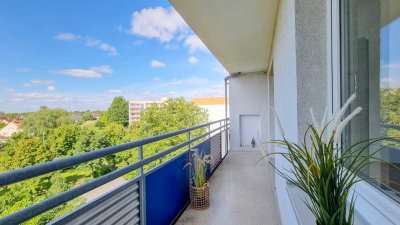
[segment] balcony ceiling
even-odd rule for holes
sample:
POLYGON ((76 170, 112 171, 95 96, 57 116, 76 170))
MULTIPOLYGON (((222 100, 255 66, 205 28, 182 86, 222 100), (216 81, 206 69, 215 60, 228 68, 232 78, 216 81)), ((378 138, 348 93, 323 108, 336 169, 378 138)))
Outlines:
POLYGON ((240 0, 236 1, 228 0, 169 0, 173 6, 208 48, 228 71, 229 73, 267 71, 271 50, 278 0, 240 0))

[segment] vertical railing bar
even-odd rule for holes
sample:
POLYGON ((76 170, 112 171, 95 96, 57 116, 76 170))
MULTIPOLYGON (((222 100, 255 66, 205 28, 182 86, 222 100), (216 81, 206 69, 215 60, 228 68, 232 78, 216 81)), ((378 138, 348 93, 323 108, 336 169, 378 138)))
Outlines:
POLYGON ((228 120, 226 117, 225 122, 225 123, 227 126, 225 126, 225 143, 226 149, 225 147, 226 151, 225 149, 225 155, 227 154, 229 150, 228 147, 229 147, 228 144, 228 132, 229 128, 228 126, 230 126, 226 124, 228 124, 228 120))
POLYGON ((211 134, 211 125, 208 125, 208 137, 210 140, 211 134))
MULTIPOLYGON (((144 169, 144 165, 139 168, 140 179, 139 184, 140 188, 139 193, 140 191, 140 223, 141 225, 145 225, 146 223, 146 201, 145 182, 144 169)), ((142 161, 143 159, 143 146, 139 146, 138 149, 138 157, 139 161, 142 161)))
MULTIPOLYGON (((187 136, 187 141, 190 141, 191 139, 191 135, 190 131, 188 131, 187 136)), ((188 144, 188 148, 190 151, 191 147, 191 143, 188 144)))

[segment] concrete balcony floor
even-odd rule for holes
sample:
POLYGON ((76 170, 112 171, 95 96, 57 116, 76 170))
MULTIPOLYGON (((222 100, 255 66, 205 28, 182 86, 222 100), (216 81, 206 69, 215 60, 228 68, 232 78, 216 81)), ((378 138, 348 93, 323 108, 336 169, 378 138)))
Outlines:
POLYGON ((175 224, 182 225, 271 225, 277 225, 281 224, 278 212, 275 194, 273 173, 273 169, 264 159, 260 160, 263 156, 258 152, 246 152, 230 151, 228 155, 217 169, 210 179, 210 208, 203 211, 197 211, 190 208, 190 205, 175 224))

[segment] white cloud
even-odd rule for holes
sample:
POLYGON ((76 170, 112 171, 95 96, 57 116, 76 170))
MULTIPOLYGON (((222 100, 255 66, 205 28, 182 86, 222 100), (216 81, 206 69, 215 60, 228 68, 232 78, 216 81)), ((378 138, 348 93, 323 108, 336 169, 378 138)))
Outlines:
POLYGON ((113 72, 112 68, 108 65, 103 65, 99 66, 91 67, 91 69, 97 72, 105 74, 109 74, 113 73, 113 72))
POLYGON ((227 75, 225 76, 229 75, 228 71, 226 71, 226 69, 224 67, 220 66, 216 67, 214 67, 211 69, 215 72, 219 73, 223 75, 227 75))
POLYGON ((179 37, 182 33, 186 33, 188 29, 187 25, 180 15, 177 13, 175 9, 171 8, 155 7, 157 8, 146 8, 139 11, 135 11, 132 16, 131 29, 131 33, 137 35, 149 38, 153 38, 158 40, 161 42, 168 42, 175 38, 175 37, 179 37))
POLYGON ((107 92, 111 93, 122 93, 123 91, 119 89, 112 89, 107 92))
POLYGON ((82 68, 74 69, 67 69, 63 70, 49 71, 55 74, 71 76, 83 78, 100 78, 104 76, 104 74, 110 74, 113 72, 111 67, 107 65, 101 65, 103 66, 92 67, 88 69, 80 69, 82 68))
POLYGON ((22 86, 27 87, 29 87, 41 85, 53 86, 55 83, 54 81, 50 80, 49 80, 34 79, 30 81, 22 84, 22 86))
POLYGON ((60 33, 55 36, 55 39, 63 41, 75 41, 80 39, 81 37, 78 35, 77 35, 70 33, 60 33))
POLYGON ((90 69, 65 69, 67 70, 63 70, 51 71, 56 74, 72 76, 76 77, 85 78, 100 78, 104 75, 102 74, 90 69))
POLYGON ((204 84, 209 82, 209 80, 197 77, 191 77, 191 78, 175 80, 169 81, 162 83, 159 84, 160 87, 174 86, 187 85, 195 85, 204 84))
POLYGON ((202 41, 199 39, 197 35, 193 34, 188 36, 187 37, 184 43, 184 46, 188 48, 190 53, 193 53, 197 51, 208 52, 210 52, 209 51, 202 41))
POLYGON ((25 73, 31 72, 31 69, 29 68, 16 68, 16 72, 25 73))
POLYGON ((47 89, 49 91, 55 91, 56 90, 55 86, 48 86, 47 89))
POLYGON ((160 61, 156 60, 152 60, 150 64, 152 65, 150 66, 154 68, 165 67, 166 64, 160 61))
POLYGON ((30 84, 35 85, 50 85, 54 84, 54 81, 48 80, 46 80, 34 79, 30 81, 30 84))
POLYGON ((154 79, 152 80, 156 81, 160 81, 161 80, 160 77, 156 77, 158 76, 152 78, 154 79))
POLYGON ((391 63, 389 64, 381 64, 381 69, 400 69, 400 63, 391 63))
POLYGON ((208 85, 206 86, 200 87, 193 89, 189 90, 189 91, 184 93, 183 95, 189 97, 187 98, 200 97, 213 97, 224 96, 224 85, 223 83, 219 83, 219 84, 208 85))
POLYGON ((198 61, 199 60, 195 57, 191 56, 188 58, 188 62, 192 64, 196 64, 198 61))
POLYGON ((193 53, 197 51, 201 51, 209 53, 209 51, 202 41, 191 31, 189 27, 179 14, 177 13, 175 9, 171 8, 155 7, 157 8, 146 8, 139 11, 135 11, 132 16, 131 27, 130 33, 136 35, 157 40, 162 43, 166 49, 174 50, 179 48, 181 41, 185 47, 188 48, 190 53, 193 53))
POLYGON ((391 88, 391 89, 395 88, 399 88, 400 86, 400 80, 396 78, 392 77, 381 78, 381 82, 380 84, 381 88, 391 88))
POLYGON ((81 36, 70 33, 60 33, 55 36, 55 39, 63 41, 79 41, 79 43, 83 43, 88 47, 98 48, 99 49, 108 53, 109 55, 114 56, 118 55, 118 51, 117 51, 116 47, 113 46, 100 40, 88 37, 84 38, 81 37, 81 36))
POLYGON ((97 39, 87 38, 86 41, 86 46, 91 47, 96 47, 106 52, 108 52, 109 55, 114 56, 118 55, 117 49, 115 47, 103 42, 102 41, 97 39))

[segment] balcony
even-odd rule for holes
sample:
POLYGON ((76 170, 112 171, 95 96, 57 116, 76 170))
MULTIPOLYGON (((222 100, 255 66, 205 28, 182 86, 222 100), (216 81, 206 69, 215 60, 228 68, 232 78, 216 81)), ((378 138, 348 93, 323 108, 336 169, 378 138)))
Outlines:
POLYGON ((139 170, 138 176, 121 184, 108 192, 87 202, 82 206, 50 223, 51 224, 170 224, 260 224, 279 224, 276 206, 272 171, 268 167, 259 152, 229 152, 229 120, 221 120, 210 123, 168 133, 116 146, 106 148, 66 158, 52 161, 0 174, 0 185, 4 186, 74 166, 83 163, 130 149, 137 149, 139 161, 124 167, 20 210, 0 219, 0 224, 19 224, 39 215, 82 195, 104 186, 126 174, 135 170, 139 170), (211 201, 210 208, 201 212, 190 209, 189 180, 188 167, 184 168, 189 161, 190 149, 198 149, 201 153, 213 155, 213 161, 207 170, 207 176, 210 180, 211 192, 211 201), (187 135, 187 140, 168 149, 143 159, 146 145, 178 135, 187 135), (173 153, 178 153, 154 168, 145 171, 144 166, 173 153), (191 137, 198 130, 202 130, 201 134, 195 137, 191 137))
POLYGON ((256 224, 275 225, 280 224, 275 196, 275 192, 273 180, 274 174, 270 167, 259 152, 247 152, 231 151, 225 158, 210 178, 210 208, 203 211, 197 211, 188 207, 179 219, 176 224, 180 225, 207 224, 256 224))

